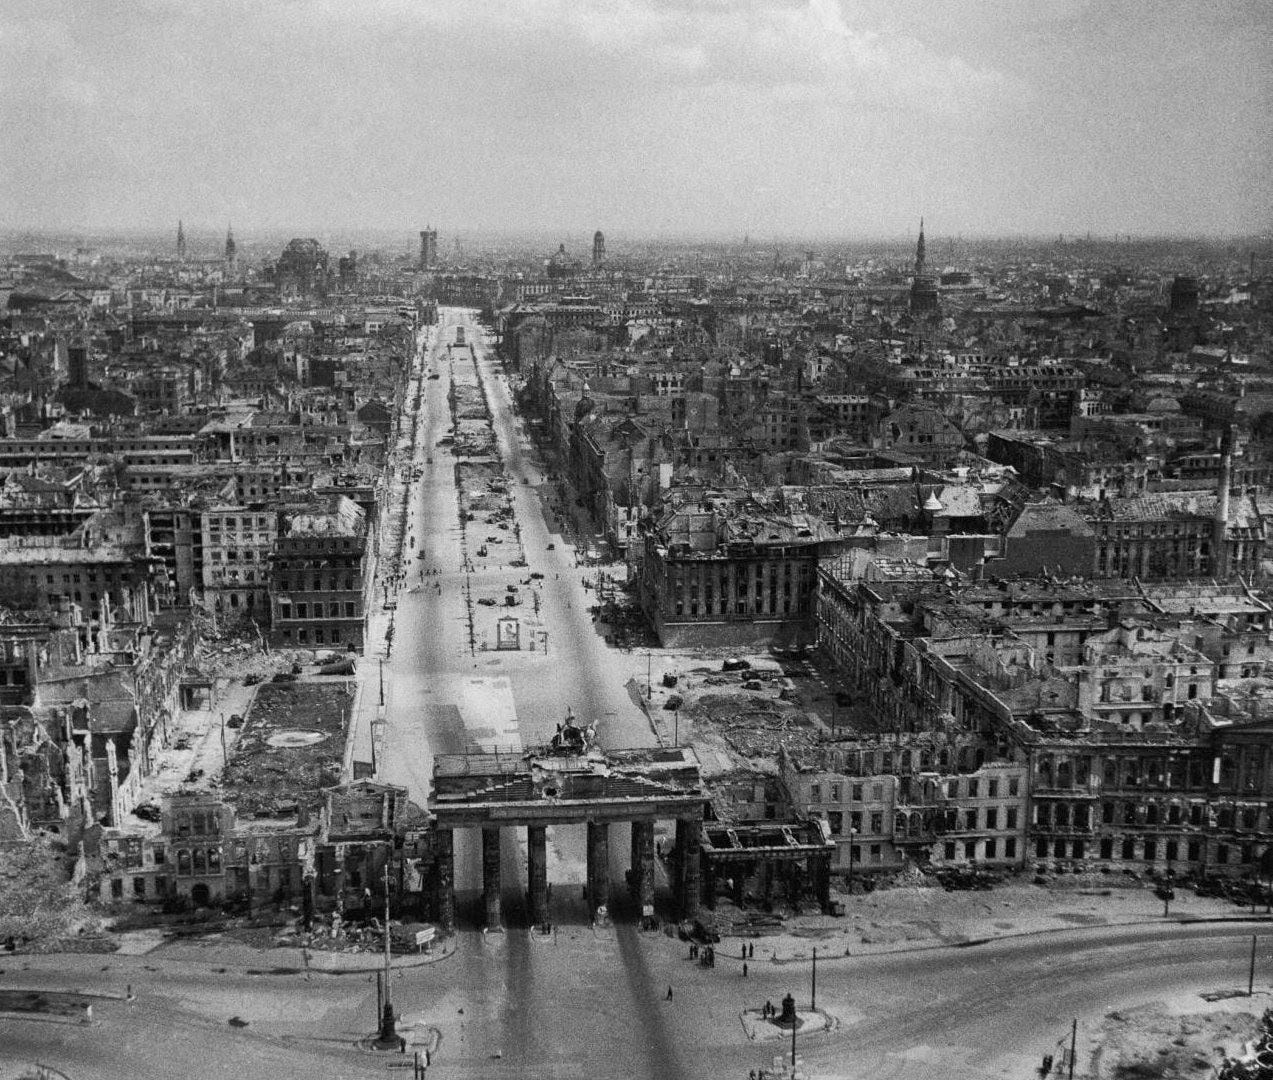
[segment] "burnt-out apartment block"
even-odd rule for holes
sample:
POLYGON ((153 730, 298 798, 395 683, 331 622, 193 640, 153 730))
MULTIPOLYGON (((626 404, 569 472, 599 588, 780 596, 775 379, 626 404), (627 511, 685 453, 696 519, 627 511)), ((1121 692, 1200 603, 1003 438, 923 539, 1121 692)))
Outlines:
POLYGON ((366 512, 346 496, 336 495, 291 511, 285 511, 275 546, 271 577, 272 641, 286 647, 339 646, 358 651, 364 643, 371 562, 366 512))
POLYGON ((849 581, 827 566, 820 576, 819 614, 821 646, 862 707, 898 745, 873 762, 829 747, 783 764, 796 811, 826 816, 831 832, 858 854, 862 870, 914 861, 1003 861, 1009 852, 1040 869, 1251 874, 1273 844, 1273 758, 1268 751, 1273 698, 1261 681, 1268 658, 1269 606, 1245 585, 1056 580, 968 583, 913 573, 849 581), (897 823, 903 779, 918 773, 919 819, 897 823), (977 740, 976 754, 947 770, 942 759, 967 740, 977 740), (937 771, 942 784, 924 788, 926 769, 937 771), (913 824, 923 845, 906 845, 913 824), (985 802, 994 777, 995 798, 1002 806, 985 802))

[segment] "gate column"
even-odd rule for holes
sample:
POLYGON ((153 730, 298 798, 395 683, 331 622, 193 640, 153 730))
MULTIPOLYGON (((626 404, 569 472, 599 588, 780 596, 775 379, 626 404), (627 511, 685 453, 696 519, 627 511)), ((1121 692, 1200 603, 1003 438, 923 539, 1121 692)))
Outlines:
POLYGON ((590 912, 595 916, 598 907, 609 904, 610 885, 609 864, 608 823, 589 821, 587 825, 587 878, 589 905, 590 912))
POLYGON ((483 892, 485 912, 485 925, 493 930, 501 926, 501 831, 499 827, 482 827, 482 840, 483 892))
POLYGON ((546 841, 546 827, 542 825, 527 825, 527 854, 530 913, 532 927, 542 927, 548 924, 546 841))
POLYGON ((448 828, 439 828, 435 835, 436 881, 438 921, 445 932, 453 932, 455 927, 454 861, 453 848, 453 831, 448 828))
POLYGON ((653 906, 655 878, 654 869, 654 823, 646 821, 635 821, 631 823, 632 837, 631 869, 634 895, 642 914, 653 906))
POLYGON ((679 894, 677 898, 681 919, 695 919, 699 913, 700 893, 701 818, 677 819, 677 850, 680 855, 678 871, 679 894))

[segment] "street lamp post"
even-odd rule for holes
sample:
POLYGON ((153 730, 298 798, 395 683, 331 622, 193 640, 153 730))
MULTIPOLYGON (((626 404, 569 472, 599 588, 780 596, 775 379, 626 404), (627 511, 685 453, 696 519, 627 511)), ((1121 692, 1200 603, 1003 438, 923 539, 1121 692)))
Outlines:
POLYGON ((846 889, 851 894, 852 890, 853 876, 854 854, 855 847, 854 840, 856 834, 856 830, 850 827, 848 831, 849 844, 848 851, 848 871, 846 877, 846 889))
POLYGON ((383 674, 384 666, 384 661, 382 657, 379 660, 379 706, 385 706, 384 683, 384 678, 383 674))
POLYGON ((793 1009, 791 1040, 791 1065, 793 1074, 797 1063, 796 1050, 796 1038, 797 1030, 799 1025, 798 1014, 795 1014, 793 1009))
POLYGON ((397 1044, 396 1019, 391 996, 391 965, 390 932, 389 865, 392 858, 392 846, 388 844, 384 869, 385 907, 384 928, 384 980, 383 1011, 380 1018, 379 1045, 386 1047, 397 1044))

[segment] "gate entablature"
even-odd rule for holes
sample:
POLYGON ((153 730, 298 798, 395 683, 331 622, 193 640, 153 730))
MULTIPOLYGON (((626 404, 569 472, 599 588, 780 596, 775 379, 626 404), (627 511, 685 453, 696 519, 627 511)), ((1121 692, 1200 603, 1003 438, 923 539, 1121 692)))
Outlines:
POLYGON ((603 751, 594 748, 577 755, 533 751, 520 755, 486 752, 436 756, 428 806, 439 828, 481 827, 487 825, 565 824, 570 822, 656 820, 697 815, 701 821, 706 800, 697 756, 687 747, 603 751))

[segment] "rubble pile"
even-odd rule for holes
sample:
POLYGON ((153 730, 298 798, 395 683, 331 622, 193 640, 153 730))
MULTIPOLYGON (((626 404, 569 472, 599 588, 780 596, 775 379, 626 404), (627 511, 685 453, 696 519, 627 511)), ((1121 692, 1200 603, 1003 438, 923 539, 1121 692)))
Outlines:
POLYGON ((68 882, 70 860, 45 838, 39 838, 30 844, 8 848, 0 859, 0 948, 22 952, 99 951, 98 920, 85 908, 79 890, 68 882))
POLYGON ((780 908, 768 913, 758 909, 741 909, 726 901, 720 901, 716 911, 709 912, 703 920, 705 926, 719 939, 724 936, 745 937, 755 937, 778 932, 783 927, 786 916, 780 908))
POLYGON ((1219 897, 1227 899, 1240 906, 1268 905, 1273 896, 1268 884, 1250 879, 1234 879, 1211 876, 1200 877, 1193 887, 1197 895, 1205 897, 1219 897))
POLYGON ((227 638, 222 640, 205 641, 199 648, 196 665, 199 670, 210 677, 242 680, 249 677, 264 679, 279 671, 289 671, 296 662, 306 662, 313 656, 309 651, 285 650, 264 651, 257 640, 227 638))
POLYGON ((245 728, 224 774, 225 799, 243 816, 285 816, 295 813, 300 806, 318 807, 321 789, 340 781, 347 720, 352 705, 353 681, 333 680, 322 683, 272 682, 261 686, 254 700, 245 728), (277 745, 281 735, 285 745, 277 745))
POLYGON ((469 420, 490 421, 490 414, 485 397, 478 387, 456 382, 453 391, 454 400, 453 409, 453 416, 458 420, 469 420))
POLYGON ((1243 1056, 1226 1057, 1217 1072, 1217 1080, 1273 1080, 1273 1009, 1266 1009, 1260 1021, 1260 1034, 1243 1056))
POLYGON ((457 482, 460 490, 461 506, 464 511, 472 513, 502 514, 511 517, 512 509, 511 499, 507 493, 507 483, 499 464, 490 462, 462 462, 457 467, 457 482))
POLYGON ((738 754, 747 759, 776 759, 780 745, 790 747, 812 745, 815 741, 816 726, 807 714, 781 701, 751 696, 711 693, 706 693, 693 702, 688 710, 695 721, 710 723, 718 729, 730 747, 738 754))
MULTIPOLYGON (((1257 1059, 1268 1033, 1267 1020, 1260 1022, 1262 1038, 1253 1043, 1249 1037, 1258 1018, 1235 1003, 1220 1001, 1207 1011, 1178 1014, 1168 1002, 1154 1002, 1108 1012, 1090 1042, 1093 1063, 1099 1054, 1100 1075, 1129 1078, 1176 1078, 1198 1080, 1239 1080, 1273 1077, 1257 1059)), ((1080 1046, 1078 1058, 1081 1065, 1085 1055, 1080 1046)))
POLYGON ((938 868, 934 873, 937 880, 946 891, 973 890, 990 890, 993 886, 1002 882, 1003 876, 995 872, 960 866, 938 868))
POLYGON ((465 427, 457 430, 452 450, 455 456, 463 458, 493 458, 497 457, 495 438, 492 430, 486 427, 465 427))

